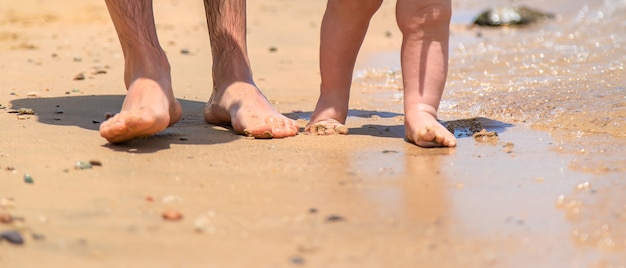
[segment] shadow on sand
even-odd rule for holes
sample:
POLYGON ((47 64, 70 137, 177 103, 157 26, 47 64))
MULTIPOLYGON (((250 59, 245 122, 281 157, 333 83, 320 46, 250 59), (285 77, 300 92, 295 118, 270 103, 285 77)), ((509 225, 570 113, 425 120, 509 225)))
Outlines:
MULTIPOLYGON (((46 98, 32 98, 18 99, 11 101, 11 110, 17 110, 21 108, 29 108, 33 110, 40 123, 58 126, 73 126, 93 131, 93 135, 99 135, 98 130, 101 122, 105 121, 105 112, 114 113, 120 110, 125 95, 67 95, 69 96, 46 98)), ((203 112, 204 102, 179 99, 184 111, 182 119, 178 123, 162 132, 150 137, 136 139, 126 143, 113 145, 107 143, 102 146, 112 149, 110 150, 138 153, 149 153, 170 148, 171 144, 217 144, 230 142, 245 137, 235 134, 231 129, 208 124, 204 121, 203 112)))
MULTIPOLYGON (((457 138, 461 138, 472 137, 473 133, 481 131, 483 129, 499 133, 505 132, 507 128, 513 127, 513 124, 482 117, 476 117, 472 118, 445 121, 440 121, 450 132, 454 133, 457 138)), ((361 135, 394 138, 404 138, 405 129, 403 123, 395 125, 383 124, 365 124, 359 127, 355 127, 349 128, 349 135, 361 135)), ((380 118, 382 119, 401 118, 404 114, 383 111, 361 110, 349 110, 348 115, 348 122, 351 117, 369 119, 380 118)), ((295 120, 299 119, 310 120, 312 112, 292 112, 284 115, 295 120)), ((399 123, 403 120, 397 120, 399 123)), ((304 131, 302 128, 300 131, 304 131)))
MULTIPOLYGON (((29 108, 34 111, 40 123, 61 126, 74 126, 93 131, 93 135, 99 135, 97 132, 101 122, 105 120, 105 113, 116 112, 120 110, 124 95, 69 95, 64 97, 18 99, 11 101, 11 109, 29 108)), ((204 102, 179 99, 184 111, 182 119, 173 126, 157 134, 150 137, 136 139, 123 144, 103 144, 112 150, 136 153, 149 153, 170 148, 171 144, 201 144, 205 145, 227 143, 244 137, 233 132, 230 126, 216 126, 206 123, 203 118, 203 112, 204 102)), ((514 125, 503 122, 486 118, 478 117, 441 122, 458 138, 471 137, 473 133, 484 129, 501 133, 514 125)), ((393 138, 404 138, 404 126, 401 121, 395 120, 401 124, 364 124, 359 127, 349 128, 350 135, 362 135, 393 138)), ((357 118, 370 119, 378 118, 383 119, 387 122, 393 118, 401 118, 402 114, 392 112, 363 110, 350 110, 348 116, 357 118)), ((295 120, 300 119, 309 120, 312 112, 293 112, 284 115, 295 120)), ((304 131, 301 127, 300 132, 304 131)))

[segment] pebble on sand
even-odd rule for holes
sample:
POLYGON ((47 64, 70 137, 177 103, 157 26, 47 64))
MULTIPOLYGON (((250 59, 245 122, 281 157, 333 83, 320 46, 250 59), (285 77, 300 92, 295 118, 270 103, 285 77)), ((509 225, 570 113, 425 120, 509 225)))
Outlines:
POLYGON ((305 259, 303 257, 299 256, 294 256, 290 257, 290 262, 293 264, 297 265, 301 265, 305 264, 305 259))
POLYGON ((343 221, 346 219, 343 216, 334 214, 331 214, 326 218, 326 222, 338 222, 343 221))
POLYGON ((183 214, 179 211, 174 209, 168 209, 162 213, 162 218, 169 221, 178 221, 182 219, 183 218, 183 214))
POLYGON ((498 140, 498 136, 497 132, 493 131, 487 131, 486 129, 482 129, 481 131, 473 133, 473 135, 472 135, 475 140, 479 142, 497 142, 498 140))
POLYGON ((74 80, 85 80, 85 75, 82 73, 78 73, 80 74, 75 75, 73 79, 74 80))
POLYGON ((0 223, 4 223, 7 224, 12 223, 14 219, 11 214, 5 213, 0 213, 0 223))
POLYGON ((24 241, 22 236, 18 231, 12 230, 8 230, 10 231, 5 231, 1 233, 0 234, 0 240, 4 239, 13 244, 20 245, 24 243, 24 241))
POLYGON ((18 115, 33 115, 35 114, 33 110, 34 109, 26 108, 21 108, 17 110, 18 115))
POLYGON ((93 166, 102 166, 102 162, 99 160, 95 160, 91 159, 93 160, 89 160, 89 164, 91 164, 93 166))
POLYGON ((13 199, 11 198, 1 198, 0 201, 0 208, 5 209, 10 209, 15 207, 15 203, 13 199))
POLYGON ((26 183, 33 184, 34 182, 34 181, 31 175, 27 174, 25 174, 24 177, 24 182, 26 183))
POLYGON ((92 164, 89 162, 77 161, 74 166, 75 169, 78 170, 90 169, 92 168, 92 164))

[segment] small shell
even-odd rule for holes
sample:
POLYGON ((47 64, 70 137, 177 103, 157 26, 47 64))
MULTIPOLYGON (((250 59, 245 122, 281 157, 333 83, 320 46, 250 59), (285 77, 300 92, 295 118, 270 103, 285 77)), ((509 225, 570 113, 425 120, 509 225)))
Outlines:
POLYGON ((92 164, 89 162, 77 161, 75 164, 74 168, 77 170, 90 169, 92 168, 92 164))
POLYGON ((169 221, 178 221, 182 219, 183 217, 183 215, 180 211, 172 209, 168 209, 162 213, 162 218, 169 221))

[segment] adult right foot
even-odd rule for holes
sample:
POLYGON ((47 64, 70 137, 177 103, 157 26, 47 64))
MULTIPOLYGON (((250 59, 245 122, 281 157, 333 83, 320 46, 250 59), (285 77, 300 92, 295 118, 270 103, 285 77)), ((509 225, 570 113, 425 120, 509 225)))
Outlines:
POLYGON ((257 87, 253 83, 243 82, 235 82, 224 88, 219 88, 215 89, 204 110, 204 117, 206 122, 219 125, 231 125, 236 133, 256 138, 282 138, 294 136, 298 133, 298 126, 297 122, 286 117, 272 107, 270 103, 257 87))
POLYGON ((100 133, 109 143, 122 143, 140 137, 150 136, 159 132, 179 121, 182 115, 182 108, 174 96, 171 86, 169 73, 163 77, 156 79, 152 79, 144 77, 134 78, 130 83, 121 111, 111 118, 102 123, 100 127, 100 133))

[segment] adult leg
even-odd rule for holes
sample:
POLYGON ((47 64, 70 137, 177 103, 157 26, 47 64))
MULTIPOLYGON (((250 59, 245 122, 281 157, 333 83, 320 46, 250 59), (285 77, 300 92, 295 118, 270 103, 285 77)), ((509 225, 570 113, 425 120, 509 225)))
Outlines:
POLYGON ((320 96, 310 121, 305 130, 314 135, 343 134, 348 134, 348 128, 344 126, 347 117, 351 82, 356 58, 366 33, 371 18, 382 4, 382 0, 354 0, 350 1, 340 0, 329 0, 323 19, 321 27, 320 54, 320 71, 321 75, 320 96))
POLYGON ((404 89, 404 102, 406 137, 409 141, 423 147, 456 146, 455 136, 437 121, 437 112, 446 82, 448 67, 448 56, 449 26, 451 14, 451 0, 398 0, 396 10, 397 21, 403 36, 401 52, 401 61, 404 89))
POLYGON ((161 131, 180 120, 182 112, 181 106, 174 97, 171 84, 170 67, 167 59, 158 41, 153 17, 152 0, 106 0, 107 6, 122 47, 125 61, 125 68, 124 79, 127 89, 127 93, 120 113, 102 123, 100 127, 100 134, 110 142, 115 143, 124 142, 137 137, 152 135, 161 131))
POLYGON ((204 117, 207 122, 213 124, 231 124, 235 132, 258 138, 279 138, 297 135, 298 127, 296 122, 286 117, 274 109, 254 83, 247 52, 246 35, 246 0, 204 0, 213 58, 213 92, 204 110, 204 117))

